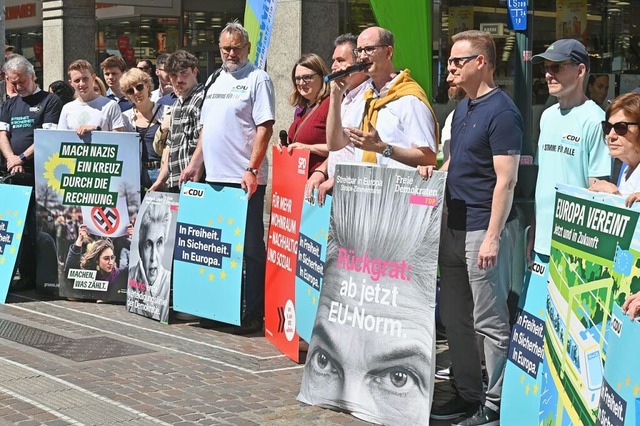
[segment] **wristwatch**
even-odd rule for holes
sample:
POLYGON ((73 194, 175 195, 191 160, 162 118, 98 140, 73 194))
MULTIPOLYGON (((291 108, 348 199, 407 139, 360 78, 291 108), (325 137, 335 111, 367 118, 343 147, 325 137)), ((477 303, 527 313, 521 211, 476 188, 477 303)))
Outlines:
POLYGON ((246 167, 245 171, 248 171, 252 173, 253 173, 256 177, 258 173, 258 169, 249 167, 246 167))
POLYGON ((389 144, 387 144, 387 145, 382 152, 383 157, 389 158, 392 156, 393 152, 393 146, 389 144))
POLYGON ((19 157, 22 162, 25 162, 26 158, 25 154, 23 153, 22 153, 18 155, 20 156, 19 157))

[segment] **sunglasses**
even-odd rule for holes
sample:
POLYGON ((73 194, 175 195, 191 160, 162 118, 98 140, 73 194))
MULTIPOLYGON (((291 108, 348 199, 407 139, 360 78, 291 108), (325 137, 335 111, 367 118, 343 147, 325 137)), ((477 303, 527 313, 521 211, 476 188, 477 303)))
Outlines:
POLYGON ((545 73, 556 74, 560 73, 563 68, 568 65, 578 65, 573 62, 564 62, 560 63, 554 63, 547 65, 543 65, 543 70, 545 73))
POLYGON ((452 57, 448 59, 448 64, 449 66, 453 65, 456 68, 461 68, 463 67, 470 61, 477 58, 480 55, 469 55, 471 56, 457 57, 452 57))
POLYGON ((622 136, 627 135, 629 128, 629 126, 634 125, 640 125, 640 122, 624 122, 610 123, 607 121, 602 121, 601 123, 605 138, 610 133, 612 129, 614 130, 617 135, 622 136))
POLYGON ((145 87, 144 83, 140 83, 132 87, 131 87, 125 90, 125 93, 128 95, 133 95, 134 93, 134 87, 136 92, 141 92, 143 91, 145 87))

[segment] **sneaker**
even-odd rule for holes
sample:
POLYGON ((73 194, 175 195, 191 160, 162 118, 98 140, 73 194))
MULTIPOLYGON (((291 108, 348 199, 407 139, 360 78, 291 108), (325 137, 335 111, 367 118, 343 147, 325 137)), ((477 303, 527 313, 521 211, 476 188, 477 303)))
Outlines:
POLYGON ((451 363, 449 366, 443 369, 437 370, 435 373, 435 378, 439 380, 450 380, 452 376, 452 370, 451 363))
POLYGON ((466 416, 455 420, 452 424, 452 426, 498 426, 500 423, 500 418, 499 414, 490 408, 484 406, 480 406, 474 414, 470 416, 466 416))
POLYGON ((454 395, 450 400, 439 406, 434 406, 431 411, 430 418, 434 420, 450 420, 459 418, 462 416, 470 416, 477 412, 480 402, 474 402, 468 401, 458 395, 454 395))

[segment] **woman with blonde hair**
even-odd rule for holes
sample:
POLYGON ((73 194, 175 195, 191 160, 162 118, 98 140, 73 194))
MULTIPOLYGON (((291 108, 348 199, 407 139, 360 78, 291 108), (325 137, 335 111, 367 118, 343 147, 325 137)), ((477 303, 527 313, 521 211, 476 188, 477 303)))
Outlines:
POLYGON ((152 80, 149 74, 137 68, 131 68, 123 74, 120 80, 120 86, 133 105, 132 109, 123 112, 123 118, 125 122, 125 130, 138 133, 140 137, 142 158, 141 159, 141 186, 144 191, 148 190, 158 177, 161 165, 161 158, 156 152, 153 147, 154 136, 161 123, 164 112, 164 106, 151 102, 151 92, 153 87, 152 80))
POLYGON ((290 96, 290 103, 297 108, 294 119, 289 129, 288 136, 288 149, 290 153, 294 148, 302 149, 310 150, 309 177, 321 165, 328 155, 328 149, 326 141, 326 123, 329 104, 330 86, 323 78, 330 72, 321 57, 315 54, 303 54, 294 66, 291 73, 292 89, 290 96))

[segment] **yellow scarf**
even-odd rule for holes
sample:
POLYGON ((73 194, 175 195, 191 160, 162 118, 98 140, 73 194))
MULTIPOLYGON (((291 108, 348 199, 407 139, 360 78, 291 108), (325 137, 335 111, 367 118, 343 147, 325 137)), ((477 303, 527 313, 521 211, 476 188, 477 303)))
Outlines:
MULTIPOLYGON (((386 95, 380 98, 374 98, 374 92, 371 87, 364 93, 365 101, 365 109, 362 124, 360 129, 365 132, 369 132, 371 127, 375 127, 377 123, 378 113, 385 105, 404 96, 411 95, 415 96, 427 106, 432 115, 436 131, 436 153, 437 150, 439 135, 437 119, 424 91, 410 75, 410 71, 407 69, 401 73, 390 87, 386 95)), ((362 162, 377 163, 375 152, 369 151, 363 151, 362 162)))

